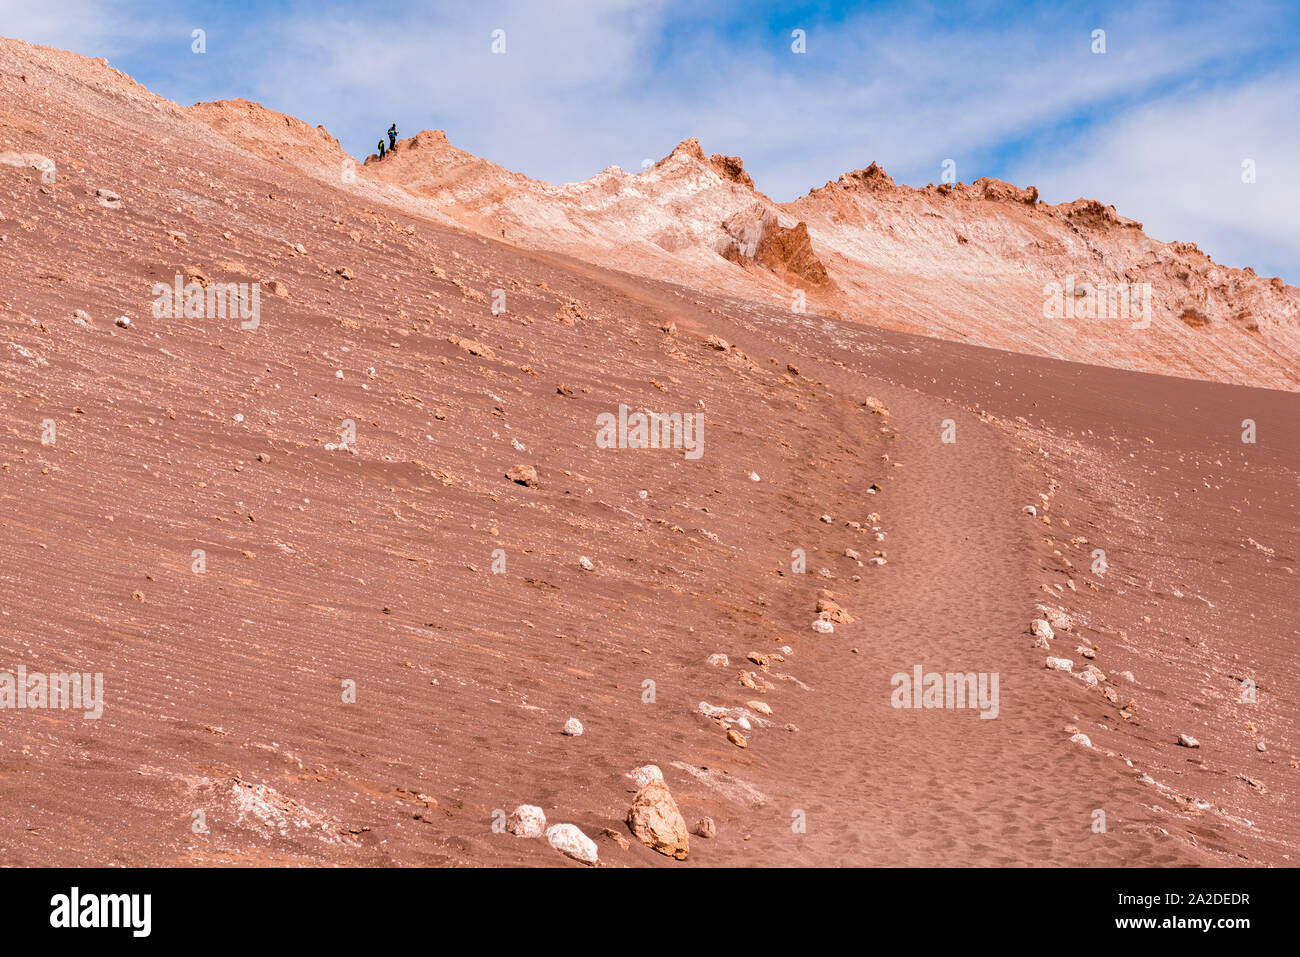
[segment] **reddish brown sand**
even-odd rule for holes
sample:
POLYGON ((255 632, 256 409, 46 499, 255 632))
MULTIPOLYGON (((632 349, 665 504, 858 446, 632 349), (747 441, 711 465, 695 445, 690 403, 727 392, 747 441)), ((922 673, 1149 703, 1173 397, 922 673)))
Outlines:
POLYGON ((527 802, 598 840, 601 865, 1291 865, 1297 853, 1297 583, 1300 402, 1294 394, 1107 369, 905 335, 664 282, 468 234, 402 203, 371 202, 245 152, 100 64, 7 41, 0 45, 0 130, 10 150, 54 158, 55 183, 22 166, 0 166, 0 579, 0 670, 104 672, 104 717, 62 711, 0 710, 0 859, 9 864, 574 864, 542 842, 493 832, 494 814, 527 802), (681 862, 600 836, 622 825, 633 792, 628 770, 658 763, 689 824, 708 814, 718 827, 681 862), (234 318, 153 318, 150 286, 179 274, 264 284, 260 328, 243 332, 234 318), (917 666, 1000 675, 1000 714, 891 708, 890 676, 917 666), (705 414, 704 454, 595 447, 596 416, 620 406, 705 414), (739 749, 697 707, 762 699, 774 713, 739 749), (1076 623, 1044 652, 1028 634, 1037 601, 1065 610, 1076 623), (1047 653, 1085 664, 1077 645, 1095 646, 1101 689, 1043 667, 1047 653), (824 587, 857 619, 824 636, 810 628, 824 587), (538 487, 509 482, 507 468, 535 465, 538 487), (345 418, 356 423, 354 453, 336 448, 345 418), (745 656, 792 650, 765 672, 745 656), (121 194, 121 210, 97 204, 97 187, 121 194), (1258 703, 1241 703, 1241 678, 1258 683, 1258 703), (792 550, 806 550, 807 574, 792 574, 792 550), (1257 422, 1258 443, 1240 442, 1245 418, 1257 422), (506 313, 492 315, 492 290, 506 290, 506 313), (1104 548, 1109 569, 1092 573, 1092 549, 1104 548), (560 733, 569 716, 585 724, 580 738, 560 733), (741 687, 742 668, 772 687, 741 687))

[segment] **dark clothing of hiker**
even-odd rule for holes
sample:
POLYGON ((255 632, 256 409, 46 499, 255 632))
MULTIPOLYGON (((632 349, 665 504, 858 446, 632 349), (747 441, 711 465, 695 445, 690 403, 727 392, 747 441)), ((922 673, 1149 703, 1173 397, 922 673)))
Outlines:
POLYGON ((387 132, 389 139, 389 150, 395 149, 395 145, 397 134, 396 126, 394 123, 387 132))
POLYGON ((381 161, 384 158, 386 150, 382 139, 378 141, 378 157, 381 161))

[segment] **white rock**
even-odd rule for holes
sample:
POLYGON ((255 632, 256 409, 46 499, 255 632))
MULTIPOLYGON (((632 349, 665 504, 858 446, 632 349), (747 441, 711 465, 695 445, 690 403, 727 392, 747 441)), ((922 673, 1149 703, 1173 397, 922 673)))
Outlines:
POLYGON ((1063 612, 1056 610, 1049 610, 1046 614, 1047 620, 1054 629, 1065 632, 1071 630, 1072 626, 1072 619, 1063 612))
POLYGON ((1086 734, 1081 733, 1077 733, 1071 736, 1070 741, 1085 747, 1092 747, 1090 739, 1086 734))
POLYGON ((729 666, 729 659, 726 654, 716 653, 709 656, 706 663, 714 667, 724 667, 729 666))
POLYGON ((1085 684, 1092 687, 1096 687, 1098 683, 1096 677, 1090 672, 1085 671, 1075 674, 1076 677, 1085 684))
POLYGON ((566 721, 563 729, 563 733, 568 736, 579 736, 583 734, 583 726, 578 719, 571 717, 566 721))
POLYGON ((541 808, 533 805, 519 805, 508 818, 506 827, 508 832, 519 837, 528 838, 539 838, 543 836, 546 824, 545 814, 541 808))
POLYGON ((1046 667, 1053 670, 1059 670, 1068 672, 1072 672, 1073 664, 1073 660, 1055 657, 1046 657, 1046 667))
POLYGON ((1178 738, 1178 744, 1185 747, 1192 748, 1199 748, 1200 744, 1198 740, 1186 734, 1180 734, 1178 738))
POLYGON ((1129 683, 1135 683, 1135 678, 1131 671, 1127 671, 1120 672, 1119 676, 1129 683))
POLYGON ((760 481, 760 476, 756 473, 751 471, 749 476, 750 480, 756 482, 760 481))
POLYGON ((653 781, 664 781, 661 769, 656 765, 651 764, 638 767, 629 772, 627 776, 631 779, 638 790, 644 787, 653 781))
POLYGON ((823 634, 829 634, 834 632, 834 625, 830 622, 819 618, 812 622, 812 629, 817 632, 823 634))
POLYGON ((1049 622, 1044 619, 1031 620, 1030 628, 1031 634, 1045 638, 1050 641, 1055 637, 1053 629, 1049 622))
POLYGON ((115 325, 122 328, 129 328, 131 324, 130 318, 126 316, 120 316, 115 321, 115 325))
POLYGON ((589 571, 594 570, 594 564, 587 556, 580 556, 579 563, 582 568, 589 571))
POLYGON ((1035 517, 1037 516, 1037 512, 1036 508, 1032 505, 1028 505, 1023 508, 1023 512, 1031 516, 1035 517))
POLYGON ((567 856, 585 863, 594 864, 598 859, 598 850, 596 844, 575 825, 566 823, 553 825, 545 831, 546 837, 551 846, 567 856))

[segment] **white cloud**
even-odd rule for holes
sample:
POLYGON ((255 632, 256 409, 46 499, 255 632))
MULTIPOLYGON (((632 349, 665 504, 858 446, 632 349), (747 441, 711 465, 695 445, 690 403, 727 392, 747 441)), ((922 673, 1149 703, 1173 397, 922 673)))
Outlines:
POLYGON ((1065 201, 1084 196, 1115 205, 1120 213, 1143 222, 1147 233, 1165 241, 1194 241, 1217 261, 1236 266, 1252 265, 1263 275, 1280 274, 1294 284, 1300 281, 1300 180, 1296 173, 1300 149, 1300 125, 1294 121, 1295 104, 1300 101, 1300 75, 1279 75, 1228 91, 1182 92, 1140 107, 1092 129, 1073 143, 1024 164, 1017 176, 1034 179, 1046 201, 1065 201), (1258 181, 1250 185, 1242 183, 1242 162, 1254 159, 1258 181))

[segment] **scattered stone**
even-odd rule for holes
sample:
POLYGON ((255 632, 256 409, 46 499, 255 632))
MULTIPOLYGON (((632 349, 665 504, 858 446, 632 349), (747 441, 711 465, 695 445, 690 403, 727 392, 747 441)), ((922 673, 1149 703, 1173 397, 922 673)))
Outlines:
POLYGON ((1054 657, 1046 657, 1046 666, 1048 669, 1072 672, 1073 664, 1073 660, 1054 657))
POLYGON ((832 517, 828 514, 823 514, 820 516, 820 520, 822 523, 831 524, 833 521, 832 517))
POLYGON ((73 313, 73 320, 76 324, 89 327, 93 325, 93 321, 88 313, 80 309, 76 309, 73 313))
POLYGON ((638 790, 655 781, 664 781, 661 769, 656 765, 650 764, 634 768, 628 775, 638 790))
POLYGON ((747 747, 747 741, 744 736, 734 729, 728 729, 726 735, 729 742, 743 749, 747 747))
POLYGON ((537 487, 539 483, 539 478, 536 468, 530 465, 514 465, 505 473, 507 478, 516 483, 528 487, 537 487))
POLYGON ((694 833, 703 838, 710 839, 716 837, 717 829, 715 823, 711 817, 705 817, 696 823, 694 829, 694 833))
POLYGON ((1179 734, 1177 743, 1182 746, 1189 748, 1199 748, 1200 744, 1198 740, 1191 736, 1184 733, 1179 734))
POLYGON ((1130 683, 1135 683, 1135 678, 1131 671, 1127 671, 1120 672, 1120 677, 1126 681, 1130 683))
POLYGON ((1089 737, 1085 734, 1080 732, 1072 735, 1069 740, 1073 743, 1078 744, 1082 746, 1091 748, 1092 744, 1089 737))
POLYGON ((1076 646, 1076 651, 1087 659, 1095 659, 1096 653, 1095 649, 1087 646, 1076 646))
POLYGON ((754 700, 746 702, 746 706, 752 710, 762 715, 769 716, 773 713, 770 705, 763 701, 754 700))
POLYGON ((626 819, 628 825, 634 835, 645 844, 660 853, 681 860, 686 859, 689 849, 689 840, 686 824, 666 784, 661 779, 648 783, 638 791, 634 798, 626 819))
POLYGON ((122 199, 120 195, 110 190, 102 188, 97 188, 95 195, 97 202, 103 207, 116 210, 122 208, 122 199))
POLYGON ((829 621, 820 618, 812 621, 812 629, 816 632, 823 634, 829 634, 834 632, 834 625, 829 621))
POLYGON ((602 836, 603 836, 619 845, 622 850, 629 850, 630 844, 622 834, 611 828, 602 828, 602 836))
POLYGON ((725 667, 729 666, 729 659, 726 654, 716 653, 709 656, 705 663, 713 667, 725 667))
POLYGON ((580 566, 585 570, 590 571, 594 570, 594 564, 587 556, 580 556, 579 561, 580 566))
POLYGON ((354 277, 353 272, 347 267, 338 267, 335 271, 337 275, 338 275, 346 281, 351 281, 354 277))
POLYGON ((1027 505, 1023 508, 1023 512, 1033 517, 1037 517, 1037 509, 1032 505, 1027 505))
POLYGON ((450 336, 448 341, 470 354, 491 360, 496 358, 495 352, 485 344, 473 339, 450 336))
POLYGON ((546 826, 546 819, 543 810, 539 807, 531 805, 519 805, 507 819, 506 827, 508 832, 516 836, 526 838, 539 838, 543 836, 546 826))
POLYGON ((831 597, 824 595, 817 600, 816 610, 819 616, 823 616, 832 622, 842 624, 851 623, 854 619, 831 597))
POLYGON ((1050 610, 1046 612, 1046 618, 1054 630, 1066 632, 1071 630, 1072 626, 1072 619, 1063 612, 1056 610, 1050 610))
POLYGON ((270 463, 270 457, 269 453, 261 452, 257 456, 257 461, 263 463, 270 463))
POLYGON ((549 844, 558 851, 578 861, 589 864, 595 864, 598 859, 598 849, 594 842, 589 838, 575 825, 564 823, 550 826, 545 833, 549 844))
POLYGON ((583 734, 583 726, 578 719, 571 717, 564 723, 563 732, 566 736, 579 736, 583 734))
POLYGON ((760 669, 765 671, 770 669, 771 659, 768 655, 756 652, 750 652, 747 656, 747 660, 759 666, 760 669))
POLYGON ((126 316, 120 316, 115 321, 115 325, 122 328, 129 328, 131 324, 130 318, 126 316))
POLYGON ((1265 742, 1261 741, 1256 743, 1256 747, 1257 751, 1262 753, 1267 751, 1267 748, 1265 742))
POLYGON ((1042 637, 1050 641, 1055 638, 1053 628, 1048 621, 1044 619, 1036 619, 1031 621, 1030 628, 1031 634, 1038 637, 1042 637))

